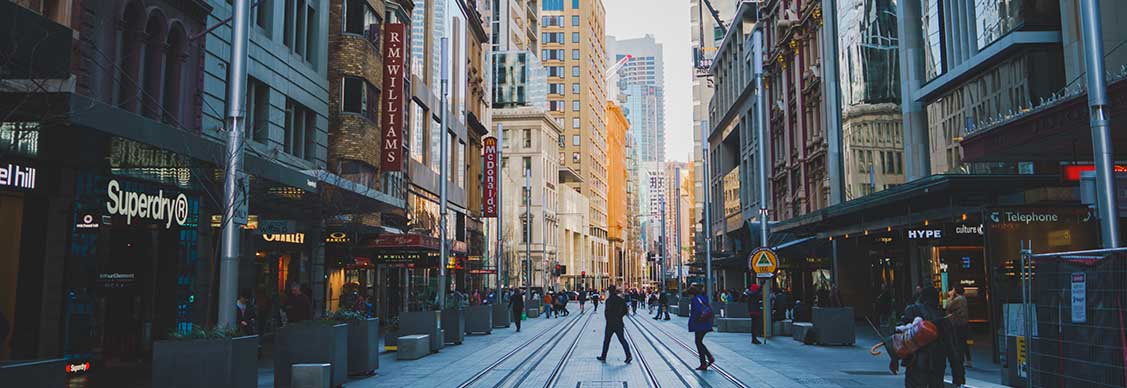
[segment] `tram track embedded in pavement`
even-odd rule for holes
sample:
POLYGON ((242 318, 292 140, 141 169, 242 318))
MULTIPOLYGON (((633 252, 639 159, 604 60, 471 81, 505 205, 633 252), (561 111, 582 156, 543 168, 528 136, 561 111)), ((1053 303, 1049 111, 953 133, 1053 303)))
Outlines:
MULTIPOLYGON (((749 388, 749 387, 733 375, 717 364, 713 364, 709 367, 715 371, 736 386, 742 388, 749 388)), ((699 356, 693 347, 691 347, 675 336, 660 328, 656 324, 652 324, 653 331, 661 332, 663 334, 668 338, 695 356, 699 356)), ((652 325, 647 323, 639 323, 640 326, 652 325)), ((635 318, 635 322, 641 322, 644 320, 639 320, 635 318)), ((649 327, 644 330, 650 331, 649 327)))
MULTIPOLYGON (((487 376, 496 371, 501 366, 523 351, 527 350, 542 338, 551 333, 543 343, 533 348, 531 352, 526 356, 511 370, 492 386, 501 386, 519 370, 537 355, 541 354, 539 360, 543 360, 546 356, 581 320, 588 321, 593 314, 581 313, 568 321, 563 330, 545 329, 503 355, 495 361, 476 373, 457 387, 466 388, 483 381, 482 380, 487 376), (550 347, 544 346, 552 343, 550 347), (585 314, 587 319, 583 319, 585 314)), ((535 367, 533 364, 527 373, 522 374, 520 381, 524 381, 535 367)), ((561 363, 556 367, 562 367, 561 363)))
POLYGON ((625 335, 638 360, 638 364, 646 378, 648 383, 651 388, 660 388, 661 385, 652 368, 649 364, 640 348, 630 333, 630 330, 624 328, 625 335))
POLYGON ((579 335, 575 335, 572 343, 561 359, 557 364, 550 375, 544 386, 546 388, 554 387, 557 383, 562 374, 563 369, 574 354, 574 352, 581 338, 583 333, 590 321, 592 314, 585 321, 579 332, 579 335))
MULTIPOLYGON (((693 366, 682 358, 670 347, 664 343, 648 328, 639 322, 643 320, 631 315, 630 319, 638 330, 642 337, 654 349, 656 353, 669 368, 686 387, 695 387, 697 386, 710 387, 712 386, 701 376, 695 373, 693 366), (684 378, 684 373, 679 373, 673 361, 662 352, 662 347, 666 350, 672 358, 689 370, 686 373, 695 377, 698 384, 694 385, 684 378)), ((637 353, 642 354, 641 349, 635 346, 637 353)), ((657 376, 654 376, 655 381, 657 376)))

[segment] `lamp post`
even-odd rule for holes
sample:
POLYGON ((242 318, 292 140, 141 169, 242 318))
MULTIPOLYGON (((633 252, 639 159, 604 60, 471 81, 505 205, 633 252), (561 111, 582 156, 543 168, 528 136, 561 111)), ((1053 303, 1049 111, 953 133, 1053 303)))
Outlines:
POLYGON ((439 184, 440 198, 440 256, 437 298, 438 310, 444 309, 445 305, 446 281, 446 265, 449 259, 449 244, 447 238, 447 215, 448 211, 447 182, 449 178, 448 151, 447 114, 448 82, 449 78, 447 37, 443 37, 441 41, 440 60, 441 74, 440 89, 440 129, 440 180, 439 184))
POLYGON ((218 327, 236 327, 236 302, 238 289, 241 223, 245 224, 245 220, 237 220, 241 217, 245 219, 246 199, 244 189, 243 163, 245 119, 245 95, 249 13, 249 0, 235 0, 234 4, 232 37, 227 99, 228 108, 225 127, 228 132, 225 167, 221 248, 218 327))

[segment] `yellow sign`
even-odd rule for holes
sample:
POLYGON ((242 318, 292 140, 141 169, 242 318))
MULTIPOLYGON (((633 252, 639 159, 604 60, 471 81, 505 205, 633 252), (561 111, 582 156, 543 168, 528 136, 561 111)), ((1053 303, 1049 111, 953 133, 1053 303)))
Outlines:
POLYGON ((1018 376, 1024 378, 1028 377, 1028 365, 1026 362, 1026 345, 1024 336, 1016 336, 1016 354, 1018 370, 1018 376))
POLYGON ((762 274, 774 273, 777 269, 778 262, 777 255, 773 250, 766 248, 760 248, 750 253, 748 261, 749 269, 750 269, 757 273, 762 274))

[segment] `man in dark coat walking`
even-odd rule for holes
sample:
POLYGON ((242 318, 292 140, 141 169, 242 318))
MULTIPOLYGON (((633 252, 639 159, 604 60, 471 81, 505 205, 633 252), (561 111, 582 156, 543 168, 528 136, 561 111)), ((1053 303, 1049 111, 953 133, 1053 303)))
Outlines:
POLYGON ((520 333, 522 316, 524 309, 524 301, 522 293, 519 289, 514 289, 509 298, 509 303, 512 313, 513 319, 516 325, 516 331, 520 333))
POLYGON ((607 291, 606 305, 604 309, 605 313, 606 325, 601 356, 597 357, 597 360, 605 362, 607 353, 612 335, 617 335, 619 341, 623 348, 626 357, 625 362, 628 364, 633 360, 628 345, 624 336, 624 324, 623 319, 627 312, 625 300, 618 294, 615 286, 611 285, 607 291))

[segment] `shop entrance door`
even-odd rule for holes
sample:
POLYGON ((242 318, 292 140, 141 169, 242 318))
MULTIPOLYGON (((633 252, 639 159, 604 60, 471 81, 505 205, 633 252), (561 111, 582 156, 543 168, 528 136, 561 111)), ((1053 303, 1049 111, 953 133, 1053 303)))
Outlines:
POLYGON ((176 268, 178 255, 177 232, 126 226, 110 230, 110 244, 108 252, 101 256, 97 280, 102 291, 98 299, 102 332, 101 343, 103 358, 109 364, 132 364, 146 360, 153 339, 161 337, 176 326, 176 268))
POLYGON ((405 269, 383 265, 377 266, 377 280, 376 284, 372 286, 376 293, 376 299, 377 313, 383 325, 398 317, 398 312, 403 310, 403 296, 405 269))

